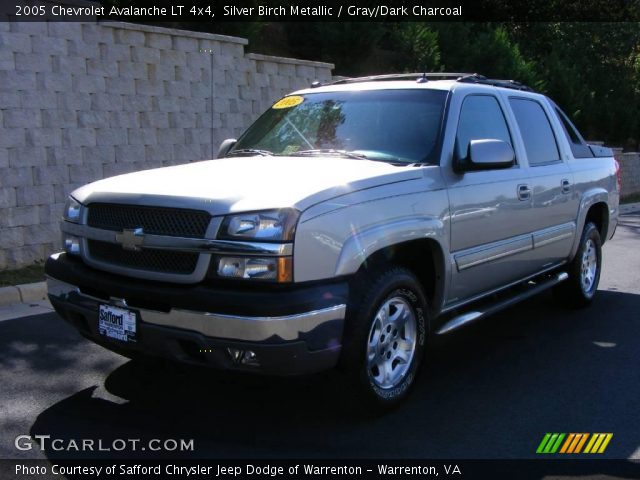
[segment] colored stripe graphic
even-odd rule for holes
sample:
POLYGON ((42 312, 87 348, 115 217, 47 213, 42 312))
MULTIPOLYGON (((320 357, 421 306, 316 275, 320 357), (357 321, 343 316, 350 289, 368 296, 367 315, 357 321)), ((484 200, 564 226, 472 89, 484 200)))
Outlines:
POLYGON ((613 436, 613 434, 611 433, 607 433, 605 439, 602 444, 598 452, 596 453, 600 454, 604 453, 604 452, 607 447, 613 436))
POLYGON ((579 442, 574 451, 576 454, 580 453, 589 435, 588 433, 583 433, 585 434, 581 434, 581 438, 579 441, 579 442))
POLYGON ((543 453, 544 448, 546 445, 551 435, 550 433, 546 433, 538 447, 536 451, 537 454, 543 453))
POLYGON ((553 453, 551 450, 555 443, 558 436, 558 435, 559 434, 556 433, 552 434, 543 452, 544 453, 553 453))
POLYGON ((566 453, 569 447, 573 441, 575 437, 575 433, 570 433, 567 439, 561 449, 559 453, 563 454, 566 453))
POLYGON ((600 454, 604 452, 610 441, 613 436, 613 433, 599 433, 597 434, 593 434, 591 439, 584 453, 600 454))
POLYGON ((587 453, 591 453, 593 445, 594 445, 599 435, 600 434, 593 434, 590 439, 586 447, 584 452, 587 453))
POLYGON ((552 454, 556 453, 562 442, 566 434, 564 433, 547 433, 543 438, 536 451, 536 453, 548 454, 552 454))
POLYGON ((568 454, 574 453, 575 448, 576 448, 579 441, 581 440, 582 436, 581 434, 575 434, 574 439, 572 443, 569 447, 567 451, 568 454))
POLYGON ((601 443, 604 439, 604 436, 606 435, 601 434, 597 434, 597 438, 592 448, 591 452, 593 453, 597 452, 599 448, 601 443))
POLYGON ((613 437, 613 433, 571 433, 567 434, 563 433, 546 433, 537 448, 536 453, 541 454, 553 454, 557 453, 564 454, 578 454, 582 453, 591 454, 602 454, 605 450, 613 437))
POLYGON ((562 434, 559 434, 555 443, 551 449, 549 453, 556 453, 562 441, 565 437, 565 433, 560 433, 562 434))

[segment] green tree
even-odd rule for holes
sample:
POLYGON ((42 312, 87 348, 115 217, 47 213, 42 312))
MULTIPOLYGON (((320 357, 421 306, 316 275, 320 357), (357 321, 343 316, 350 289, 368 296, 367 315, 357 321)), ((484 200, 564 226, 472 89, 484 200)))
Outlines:
POLYGON ((457 71, 482 74, 488 77, 517 80, 536 88, 540 88, 545 84, 537 74, 535 62, 529 60, 521 53, 519 45, 510 37, 508 32, 502 25, 485 24, 443 23, 434 25, 439 34, 442 65, 446 71, 457 71))
POLYGON ((555 99, 572 116, 586 137, 632 148, 638 148, 638 133, 640 129, 640 98, 638 87, 640 78, 634 66, 634 58, 640 44, 640 26, 636 23, 572 23, 540 23, 520 26, 511 30, 511 34, 525 47, 525 52, 537 63, 539 72, 546 80, 545 92, 555 99))
POLYGON ((428 24, 422 23, 404 23, 399 25, 394 34, 399 47, 397 50, 401 54, 396 57, 397 62, 395 68, 400 71, 419 72, 431 72, 441 70, 441 58, 438 37, 438 32, 432 30, 428 24))
POLYGON ((367 65, 371 62, 376 49, 385 33, 385 25, 380 23, 348 22, 335 23, 308 22, 306 23, 285 23, 281 24, 286 33, 291 56, 306 59, 312 59, 330 62, 336 64, 335 75, 356 75, 365 73, 367 65))

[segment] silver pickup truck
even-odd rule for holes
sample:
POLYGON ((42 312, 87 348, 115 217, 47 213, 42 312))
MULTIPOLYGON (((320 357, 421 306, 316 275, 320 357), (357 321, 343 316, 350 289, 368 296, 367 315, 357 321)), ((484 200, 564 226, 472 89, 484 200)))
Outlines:
POLYGON ((363 402, 375 407, 390 407, 405 397, 414 381, 430 335, 443 334, 551 287, 569 305, 586 306, 596 294, 601 268, 601 245, 613 236, 617 222, 620 185, 618 166, 609 149, 587 144, 566 115, 552 100, 516 82, 489 79, 476 74, 407 74, 348 79, 295 92, 278 101, 238 139, 223 142, 217 159, 123 175, 82 186, 70 195, 61 224, 64 252, 51 255, 46 264, 49 297, 57 312, 93 342, 128 356, 158 356, 189 363, 239 371, 286 375, 310 373, 338 366, 363 402))

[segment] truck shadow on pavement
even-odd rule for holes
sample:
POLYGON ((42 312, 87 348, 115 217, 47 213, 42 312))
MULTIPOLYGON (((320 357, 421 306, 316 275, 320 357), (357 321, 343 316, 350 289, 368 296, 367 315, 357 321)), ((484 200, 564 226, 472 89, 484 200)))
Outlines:
POLYGON ((194 439, 195 451, 133 451, 45 452, 49 458, 315 458, 534 458, 537 446, 545 432, 614 432, 613 440, 602 458, 629 458, 640 447, 640 416, 640 378, 637 367, 640 363, 640 295, 602 290, 591 307, 584 310, 568 310, 557 307, 546 293, 457 332, 430 340, 426 362, 410 398, 396 410, 379 417, 364 415, 345 398, 345 387, 332 372, 296 379, 237 376, 207 370, 128 361, 107 374, 104 384, 81 390, 39 413, 29 433, 65 439, 92 439, 110 447, 115 439, 167 439, 194 439))

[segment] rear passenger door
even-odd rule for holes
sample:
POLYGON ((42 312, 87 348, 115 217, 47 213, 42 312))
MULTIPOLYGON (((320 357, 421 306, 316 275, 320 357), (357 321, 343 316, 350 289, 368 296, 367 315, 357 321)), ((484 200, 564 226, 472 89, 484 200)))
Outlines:
POLYGON ((568 257, 574 238, 576 226, 575 220, 579 201, 573 187, 573 176, 567 163, 561 154, 561 150, 550 120, 553 114, 546 102, 534 98, 510 96, 509 103, 514 115, 524 147, 529 167, 529 175, 533 192, 533 213, 531 217, 530 230, 533 234, 534 260, 542 269, 568 257))

